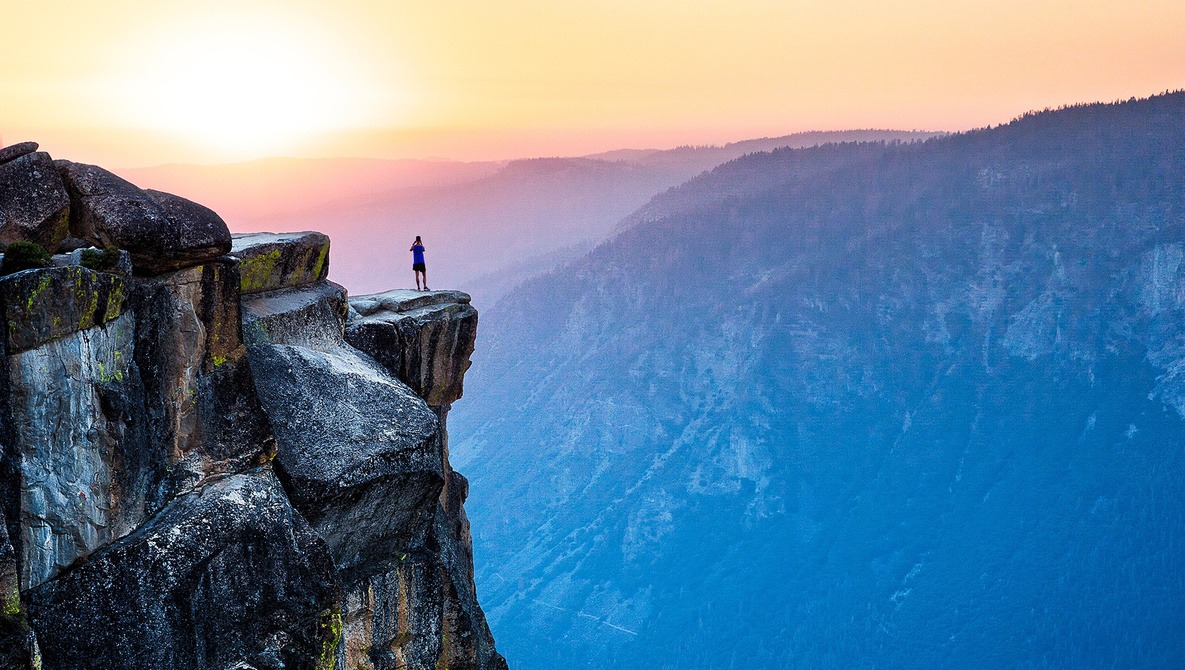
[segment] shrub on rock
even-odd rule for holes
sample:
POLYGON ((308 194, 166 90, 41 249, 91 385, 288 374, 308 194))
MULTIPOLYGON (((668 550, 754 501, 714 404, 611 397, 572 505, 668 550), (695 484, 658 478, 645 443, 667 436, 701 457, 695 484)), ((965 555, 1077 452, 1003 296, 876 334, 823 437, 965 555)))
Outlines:
POLYGON ((0 264, 0 275, 5 275, 24 270, 46 268, 51 265, 51 257, 45 249, 34 242, 18 241, 8 246, 3 255, 3 260, 0 264))
POLYGON ((82 249, 80 264, 84 267, 101 272, 110 272, 118 266, 120 259, 120 252, 118 248, 113 246, 109 246, 102 250, 90 248, 92 249, 82 249))

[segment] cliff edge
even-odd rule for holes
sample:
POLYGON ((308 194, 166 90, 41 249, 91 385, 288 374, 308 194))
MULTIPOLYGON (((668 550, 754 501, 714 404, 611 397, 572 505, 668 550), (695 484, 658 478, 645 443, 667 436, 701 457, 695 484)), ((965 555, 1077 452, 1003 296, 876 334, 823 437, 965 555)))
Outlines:
POLYGON ((100 167, 55 160, 27 142, 0 150, 0 241, 9 247, 0 267, 0 308, 8 325, 0 341, 5 363, 0 388, 0 668, 370 669, 429 668, 500 670, 504 667, 475 596, 470 531, 464 510, 468 482, 449 466, 446 422, 473 350, 478 315, 463 292, 396 292, 353 298, 327 279, 330 239, 319 233, 232 235, 217 213, 176 195, 140 189, 100 167))

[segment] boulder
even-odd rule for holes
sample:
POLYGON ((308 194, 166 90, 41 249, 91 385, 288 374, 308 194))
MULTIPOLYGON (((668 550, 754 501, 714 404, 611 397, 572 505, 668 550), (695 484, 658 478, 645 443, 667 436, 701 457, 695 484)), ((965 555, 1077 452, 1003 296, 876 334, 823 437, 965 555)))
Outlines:
POLYGON ((136 279, 131 299, 138 316, 135 355, 145 385, 148 440, 164 455, 168 466, 163 467, 149 506, 156 508, 214 475, 241 471, 270 458, 276 447, 270 423, 260 403, 242 339, 238 267, 233 259, 223 258, 199 266, 157 276, 136 279))
POLYGON ((6 350, 9 355, 24 351, 61 337, 103 324, 118 317, 123 311, 126 287, 124 278, 114 274, 100 273, 77 266, 22 271, 0 278, 0 307, 7 323, 6 350))
POLYGON ((34 242, 52 252, 69 233, 70 199, 66 188, 50 156, 42 151, 24 154, 6 162, 0 162, 0 243, 9 244, 19 241, 34 242))
POLYGON ((400 554, 421 543, 433 517, 432 502, 442 489, 444 470, 438 419, 422 400, 369 357, 346 344, 341 336, 347 297, 343 288, 325 281, 310 286, 243 296, 244 331, 250 344, 249 356, 261 399, 275 429, 277 441, 276 468, 294 504, 329 543, 345 584, 385 570, 400 554))
POLYGON ((340 633, 340 590, 327 547, 290 504, 269 470, 263 469, 216 480, 178 499, 136 532, 103 550, 81 565, 27 593, 29 617, 39 636, 46 668, 147 670, 249 667, 319 670, 330 666, 340 633))
POLYGON ((59 160, 55 162, 69 191, 72 211, 70 233, 98 247, 113 246, 130 251, 134 268, 138 274, 153 275, 200 264, 226 254, 230 249, 230 233, 224 221, 210 209, 175 195, 156 191, 144 191, 123 179, 97 166, 59 160))
POLYGON ((421 399, 372 360, 347 346, 320 351, 299 346, 271 344, 251 346, 250 359, 261 399, 275 429, 277 441, 277 470, 294 504, 327 541, 345 583, 382 570, 394 560, 399 549, 418 545, 433 519, 431 502, 439 495, 443 482, 442 454, 437 441, 438 420, 421 399))
POLYGON ((281 343, 301 346, 312 349, 325 350, 340 347, 343 343, 343 323, 348 306, 347 291, 342 287, 327 280, 315 284, 288 290, 246 295, 242 299, 244 339, 248 345, 281 343))
POLYGON ((457 291, 422 292, 407 290, 394 290, 379 294, 355 297, 350 300, 352 312, 345 330, 345 341, 371 356, 433 406, 446 406, 463 396, 463 375, 471 364, 470 357, 474 349, 478 316, 467 294, 457 291))
POLYGON ((301 232, 297 233, 265 233, 235 234, 231 254, 240 259, 243 295, 309 285, 325 279, 328 273, 330 240, 328 236, 317 232, 301 232))
POLYGON ((22 142, 5 147, 0 148, 0 164, 6 163, 20 157, 37 151, 39 147, 38 143, 34 142, 22 142))

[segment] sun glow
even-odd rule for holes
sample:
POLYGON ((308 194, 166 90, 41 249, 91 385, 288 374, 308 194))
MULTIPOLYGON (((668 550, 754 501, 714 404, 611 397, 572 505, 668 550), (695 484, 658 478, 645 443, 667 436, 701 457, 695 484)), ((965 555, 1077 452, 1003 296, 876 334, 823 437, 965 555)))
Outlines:
POLYGON ((137 126, 179 136, 223 158, 281 153, 295 149, 320 134, 388 122, 393 103, 389 89, 367 81, 364 65, 350 60, 348 50, 332 43, 326 36, 300 27, 225 21, 214 24, 187 24, 182 31, 169 34, 143 50, 136 65, 122 70, 129 73, 113 102, 122 117, 137 126))

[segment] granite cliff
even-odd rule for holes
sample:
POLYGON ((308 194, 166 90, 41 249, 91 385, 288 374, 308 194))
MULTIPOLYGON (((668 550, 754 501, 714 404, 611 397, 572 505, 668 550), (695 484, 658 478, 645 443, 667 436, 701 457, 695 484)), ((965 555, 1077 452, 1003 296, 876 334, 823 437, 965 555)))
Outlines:
POLYGON ((477 314, 464 293, 396 291, 354 298, 327 279, 330 239, 318 233, 231 235, 221 217, 206 207, 169 193, 141 189, 99 167, 56 160, 27 143, 0 149, 0 242, 9 245, 0 279, 0 304, 7 326, 0 340, 5 364, 0 394, 0 668, 122 669, 504 668, 475 595, 470 532, 463 505, 469 485, 449 464, 446 422, 473 351, 477 314))

